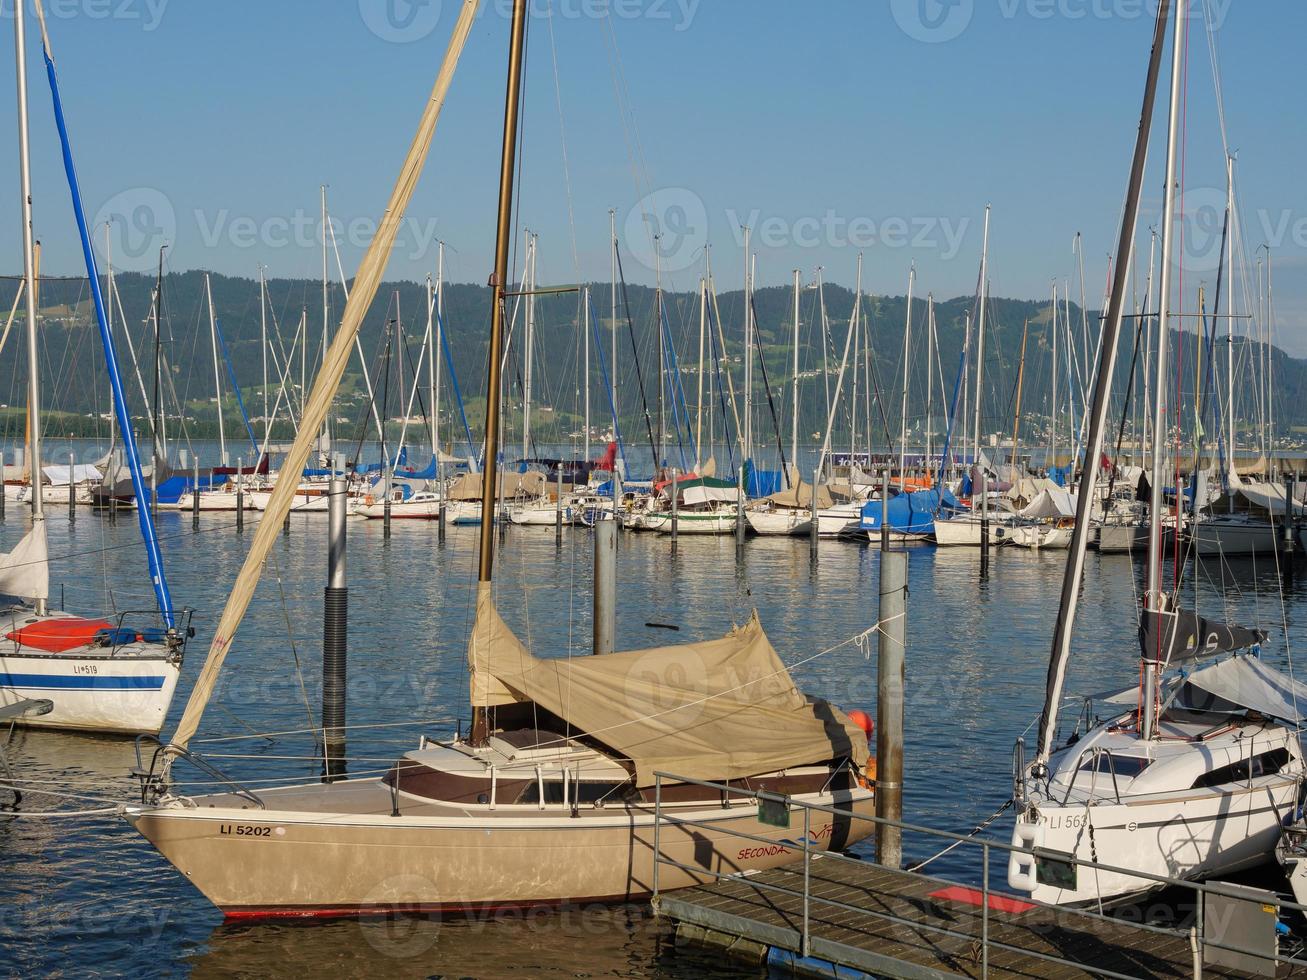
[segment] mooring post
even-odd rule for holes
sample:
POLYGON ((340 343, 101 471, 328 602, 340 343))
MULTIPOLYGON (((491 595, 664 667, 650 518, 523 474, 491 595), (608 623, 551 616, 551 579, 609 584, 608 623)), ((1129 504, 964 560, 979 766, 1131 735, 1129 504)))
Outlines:
POLYGON ((556 547, 561 547, 562 542, 563 510, 563 471, 561 461, 557 468, 555 522, 555 533, 556 547))
MULTIPOLYGON (((0 522, 4 522, 6 518, 5 486, 2 478, 0 480, 0 522)), ((5 466, 6 466, 4 453, 0 450, 0 473, 2 473, 5 466)), ((101 487, 103 493, 104 482, 102 481, 101 487)), ((109 463, 112 467, 112 458, 109 463)))
POLYGON ((886 469, 882 483, 881 518, 881 549, 883 553, 890 550, 889 496, 889 481, 890 473, 886 469))
POLYGON ((743 558, 747 529, 746 506, 747 502, 746 483, 746 468, 741 465, 737 485, 737 514, 736 537, 736 552, 737 562, 743 558))
POLYGON ((679 498, 678 471, 674 468, 671 472, 671 553, 676 554, 678 546, 679 498))
POLYGON ((391 536, 392 507, 391 498, 392 482, 389 461, 383 465, 383 538, 388 541, 391 536))
MULTIPOLYGON (((990 527, 988 505, 988 480, 987 475, 979 454, 974 468, 978 474, 981 488, 981 537, 980 574, 982 579, 987 578, 990 553, 990 527)), ((975 491, 973 485, 973 496, 975 491)))
MULTIPOLYGON (((897 822, 902 820, 902 791, 907 572, 908 566, 907 551, 887 551, 880 553, 880 584, 878 656, 878 699, 876 725, 876 752, 877 774, 875 796, 877 817, 897 822)), ((901 827, 877 823, 876 831, 878 859, 883 866, 900 869, 902 856, 901 827)))
POLYGON ((243 457, 239 457, 236 472, 236 528, 238 532, 243 532, 244 524, 244 496, 243 473, 243 457))
POLYGON ((346 738, 347 627, 348 593, 346 574, 346 524, 348 482, 333 471, 329 489, 328 579, 324 594, 323 673, 322 712, 323 734, 323 759, 322 782, 333 782, 343 777, 345 772, 346 738))
POLYGON ((594 528, 594 568, 593 655, 604 655, 614 652, 615 646, 616 612, 616 582, 617 524, 615 520, 596 520, 594 528))
POLYGON ((815 564, 818 558, 819 548, 819 488, 820 466, 815 471, 811 490, 810 511, 811 515, 810 528, 810 552, 811 560, 815 564))
POLYGON ((624 527, 620 520, 620 510, 624 494, 622 484, 622 477, 620 472, 616 468, 616 462, 612 474, 613 512, 613 519, 624 527))
POLYGON ((200 478, 199 459, 197 454, 193 459, 193 476, 191 498, 191 506, 192 526, 193 530, 198 530, 200 523, 200 478))
POLYGON ((158 460, 156 458, 151 467, 150 492, 150 511, 152 515, 157 515, 158 496, 157 495, 157 474, 158 460))
POLYGON ((68 520, 71 525, 76 523, 74 472, 75 468, 74 459, 74 454, 70 452, 68 457, 69 461, 68 488, 68 520))

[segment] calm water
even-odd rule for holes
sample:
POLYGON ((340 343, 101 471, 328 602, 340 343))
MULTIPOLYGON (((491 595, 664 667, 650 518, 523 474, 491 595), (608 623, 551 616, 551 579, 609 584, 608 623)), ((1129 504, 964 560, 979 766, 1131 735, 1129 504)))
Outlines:
MULTIPOLYGON (((354 975, 477 977, 718 977, 755 975, 708 953, 683 948, 640 907, 575 909, 475 919, 230 927, 152 848, 114 817, 66 820, 0 820, 0 957, 12 974, 259 976, 354 975)), ((907 819, 965 832, 991 813, 1009 794, 1011 744, 1038 715, 1063 556, 1011 551, 996 553, 988 580, 980 582, 976 553, 918 548, 911 555, 905 806, 907 819)), ((802 688, 847 707, 875 708, 875 653, 844 642, 876 621, 877 552, 864 546, 825 541, 815 570, 804 541, 751 539, 743 566, 737 568, 732 540, 683 538, 673 559, 664 538, 626 535, 619 556, 619 643, 626 648, 721 635, 757 607, 774 644, 790 664, 837 646, 793 671, 802 688)), ((405 723, 406 727, 354 731, 349 745, 354 773, 382 768, 422 732, 445 733, 467 717, 464 642, 471 615, 475 530, 452 528, 442 549, 434 525, 398 522, 387 545, 379 522, 350 522, 351 622, 349 721, 353 726, 405 723)), ((325 519, 301 514, 277 546, 195 745, 238 778, 316 777, 312 741, 301 735, 203 743, 201 739, 307 729, 317 711, 325 519)), ((530 647, 542 651, 584 653, 589 641, 590 551, 588 531, 569 531, 557 549, 552 529, 511 529, 497 572, 500 609, 530 647)), ((72 528, 60 510, 49 519, 53 595, 64 589, 68 609, 91 613, 152 606, 134 519, 113 526, 83 510, 72 528)), ((238 536, 228 515, 207 515, 196 533, 189 514, 164 513, 159 518, 175 600, 195 607, 197 629, 169 727, 176 722, 252 530, 238 536)), ((1070 691, 1100 691, 1132 682, 1137 669, 1132 611, 1141 570, 1127 558, 1092 555, 1089 562, 1070 691)), ((132 797, 132 741, 17 732, 8 751, 17 771, 87 797, 57 805, 91 807, 132 797)), ((1197 578, 1202 609, 1271 630, 1270 657, 1283 658, 1285 629, 1302 644, 1307 589, 1290 585, 1282 605, 1278 577, 1268 562, 1205 566, 1197 578)), ((0 549, 13 546, 27 522, 12 510, 0 531, 0 549)), ((934 867, 964 877, 975 873, 974 859, 961 855, 934 867)), ((909 857, 930 853, 930 843, 907 840, 909 857)), ((57 803, 29 794, 24 807, 44 810, 57 803)))

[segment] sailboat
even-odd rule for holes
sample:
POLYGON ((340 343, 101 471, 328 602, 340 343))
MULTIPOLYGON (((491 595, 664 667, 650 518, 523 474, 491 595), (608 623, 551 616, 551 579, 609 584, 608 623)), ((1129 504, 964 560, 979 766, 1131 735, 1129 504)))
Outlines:
MULTIPOLYGON (((113 394, 115 411, 138 502, 137 514, 146 550, 157 606, 153 612, 119 612, 110 617, 83 617, 49 609, 49 567, 42 493, 32 494, 32 528, 15 549, 0 560, 0 592, 12 597, 0 613, 0 706, 47 698, 54 705, 47 714, 22 718, 17 722, 28 726, 116 733, 157 733, 161 730, 178 681, 187 639, 191 634, 189 610, 174 611, 151 518, 136 447, 76 177, 42 13, 38 4, 47 68, 68 178, 113 394)), ((29 157, 24 4, 15 7, 18 84, 18 115, 22 189, 32 463, 38 467, 42 441, 29 157)))
MULTIPOLYGON (((1177 189, 1177 119, 1183 96, 1185 17, 1176 15, 1174 28, 1162 270, 1158 319, 1147 591, 1139 631, 1142 683, 1086 708, 1087 728, 1060 739, 1058 721, 1081 588, 1098 467, 1087 465, 1078 497, 1074 533, 1065 572, 1035 759, 1027 763, 1022 739, 1014 755, 1015 846, 1029 850, 1010 854, 1008 884, 1042 902, 1075 905, 1115 902, 1158 886, 1130 871, 1174 878, 1200 878, 1237 871, 1268 860, 1278 839, 1282 818, 1292 813, 1306 768, 1298 739, 1305 690, 1258 657, 1267 634, 1208 620, 1184 608, 1162 587, 1162 471, 1177 189), (1082 865, 1091 862, 1127 869, 1121 873, 1082 865)), ((1157 87, 1173 4, 1162 0, 1158 11, 1146 89, 1093 394, 1084 459, 1100 460, 1118 349, 1157 87)))
MULTIPOLYGON (((678 862, 659 870, 659 888, 693 885, 717 874, 770 867, 791 859, 787 830, 761 823, 757 806, 725 806, 720 796, 684 783, 663 787, 658 797, 668 811, 704 822, 693 829, 655 820, 656 772, 730 781, 870 814, 875 800, 866 776, 867 736, 838 709, 800 694, 755 617, 720 640, 578 659, 536 658, 501 620, 492 594, 494 521, 481 521, 476 617, 468 645, 473 723, 466 737, 422 741, 381 776, 190 797, 171 780, 172 766, 184 759, 294 487, 279 483, 221 620, 206 665, 159 770, 144 776, 144 804, 125 808, 125 818, 228 917, 326 916, 407 908, 433 911, 631 898, 652 892, 655 833, 660 853, 678 862), (702 666, 698 684, 665 683, 688 663, 702 666), (775 844, 743 843, 740 832, 763 837, 775 844)), ((477 0, 464 0, 450 46, 379 232, 366 253, 352 295, 282 472, 296 474, 335 392, 352 340, 375 291, 431 141, 457 63, 475 19, 477 0)), ((506 290, 527 0, 514 0, 510 49, 486 391, 500 391, 506 290)), ((492 396, 487 405, 483 516, 495 516, 501 402, 492 396)), ((836 817, 810 833, 816 847, 842 848, 870 832, 871 822, 836 817)))

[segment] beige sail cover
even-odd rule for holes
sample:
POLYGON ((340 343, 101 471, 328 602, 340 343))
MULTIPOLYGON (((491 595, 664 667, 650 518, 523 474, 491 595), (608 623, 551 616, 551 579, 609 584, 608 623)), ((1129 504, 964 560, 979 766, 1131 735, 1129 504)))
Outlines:
POLYGON ((49 599, 49 577, 46 526, 44 520, 38 520, 9 554, 0 554, 0 594, 31 599, 49 599))
MULTIPOLYGON (((801 509, 810 509, 812 505, 812 485, 801 481, 797 485, 764 498, 779 507, 801 509)), ((818 509, 825 509, 834 506, 834 500, 824 485, 818 488, 817 499, 818 509)))
MULTIPOLYGON (((546 476, 539 472, 514 473, 500 471, 497 480, 498 484, 497 497, 508 499, 522 497, 535 498, 540 496, 546 491, 546 476)), ((483 473, 467 473, 461 475, 451 484, 446 499, 457 501, 480 501, 482 497, 483 473)))
POLYGON ((719 640, 606 655, 547 660, 533 656, 510 630, 496 611, 488 584, 479 586, 476 619, 469 648, 472 706, 487 707, 533 702, 632 760, 640 786, 653 785, 655 771, 704 780, 735 779, 848 756, 861 768, 869 755, 866 736, 841 711, 823 701, 809 701, 797 688, 754 614, 748 623, 719 640))

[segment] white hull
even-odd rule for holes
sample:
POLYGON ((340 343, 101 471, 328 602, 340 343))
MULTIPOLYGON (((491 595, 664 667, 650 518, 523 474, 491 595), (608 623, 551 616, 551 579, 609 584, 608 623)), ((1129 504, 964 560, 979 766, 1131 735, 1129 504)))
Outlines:
MULTIPOLYGON (((938 519, 934 522, 934 536, 937 544, 941 546, 963 546, 980 547, 982 543, 982 521, 977 517, 965 516, 948 520, 938 519)), ((991 547, 1004 544, 1012 539, 1013 530, 1004 520, 992 518, 989 527, 989 542, 991 547)))
POLYGON ((49 699, 54 709, 46 715, 19 720, 18 724, 33 727, 130 734, 158 734, 162 728, 180 675, 180 664, 167 656, 130 656, 120 649, 115 657, 107 647, 93 654, 85 648, 61 654, 11 654, 0 656, 0 706, 27 699, 49 699))
MULTIPOLYGON (((1298 781, 1295 776, 1282 774, 1254 779, 1250 785, 1218 790, 1187 790, 1119 803, 1099 801, 1090 806, 1073 799, 1070 806, 1040 803, 1036 822, 1030 823, 1028 813, 1019 818, 1011 841, 1016 846, 1041 848, 1087 861, 1134 869, 1155 875, 1191 879, 1226 874, 1267 862, 1280 836, 1280 820, 1293 809, 1298 781)), ((1030 856, 1013 853, 1009 866, 1009 886, 1031 894, 1035 900, 1055 904, 1088 904, 1137 894, 1154 889, 1156 883, 1141 878, 1079 866, 1075 888, 1058 887, 1037 882, 1030 856)))
POLYGON ((1273 525, 1268 522, 1236 520, 1230 521, 1216 519, 1194 523, 1191 530, 1194 553, 1203 557, 1211 557, 1258 554, 1271 555, 1275 553, 1283 535, 1283 525, 1273 525))
MULTIPOLYGON (((235 512, 238 508, 238 496, 235 492, 219 491, 202 491, 198 494, 199 500, 199 510, 203 512, 235 512)), ((195 494, 188 492, 181 495, 174 507, 182 511, 193 511, 195 494)), ((253 502, 251 493, 244 493, 243 498, 243 508, 248 511, 259 509, 253 502)))
POLYGON ((1070 546, 1073 533, 1072 528, 1063 528, 1039 525, 1021 525, 1010 528, 1010 538, 1013 545, 1032 550, 1067 550, 1070 546))
POLYGON ((746 510, 746 518, 754 533, 765 536, 810 536, 812 524, 810 511, 796 510, 784 510, 762 511, 746 510))
MULTIPOLYGON (((513 525, 520 526, 554 528, 557 522, 559 512, 556 506, 551 504, 544 504, 537 506, 526 506, 518 508, 508 507, 509 519, 513 525)), ((563 524, 569 524, 573 523, 573 515, 570 507, 564 506, 561 511, 563 524)))
MULTIPOLYGON (((737 516, 734 512, 712 513, 704 513, 688 511, 677 514, 675 518, 676 531, 678 535, 724 535, 736 533, 738 520, 737 516)), ((647 528, 665 534, 671 534, 673 527, 673 517, 670 511, 647 515, 647 528)))

